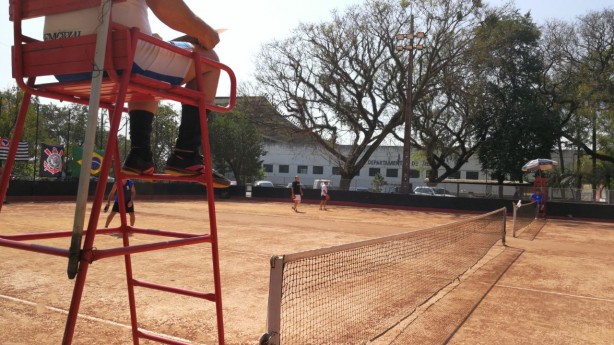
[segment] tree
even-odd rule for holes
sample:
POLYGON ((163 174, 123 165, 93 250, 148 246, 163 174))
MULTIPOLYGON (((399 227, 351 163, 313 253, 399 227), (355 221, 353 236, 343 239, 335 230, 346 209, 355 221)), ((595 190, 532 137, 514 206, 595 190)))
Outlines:
POLYGON ((540 32, 529 15, 522 16, 516 13, 506 17, 493 13, 486 18, 482 26, 477 29, 476 54, 473 61, 475 70, 480 72, 480 76, 483 81, 484 103, 479 113, 479 123, 486 129, 487 133, 478 155, 483 168, 491 172, 492 176, 501 184, 508 176, 515 180, 521 180, 522 173, 520 167, 530 159, 539 158, 549 158, 557 133, 557 121, 546 109, 545 102, 540 92, 542 82, 543 61, 538 49, 538 43, 540 32))
POLYGON ((158 108, 154 119, 151 140, 151 146, 154 165, 157 171, 162 171, 168 157, 173 151, 178 130, 178 120, 179 116, 175 110, 169 105, 162 103, 158 108))
POLYGON ((209 128, 211 153, 213 157, 213 164, 220 172, 225 173, 226 166, 233 172, 238 184, 242 185, 248 182, 252 182, 262 175, 260 157, 266 154, 263 148, 263 144, 261 135, 258 129, 249 119, 244 110, 239 103, 233 112, 226 114, 217 114, 213 113, 210 118, 209 128))
MULTIPOLYGON (((70 176, 70 171, 72 156, 72 148, 82 146, 85 139, 85 130, 87 119, 87 106, 71 103, 66 104, 61 107, 53 103, 41 105, 40 110, 40 117, 49 139, 45 143, 50 144, 64 145, 64 155, 65 153, 64 168, 66 173, 70 176)), ((76 179, 79 176, 71 176, 76 179)))
POLYGON ((386 0, 382 1, 366 1, 363 5, 350 7, 342 14, 334 12, 331 22, 300 25, 291 38, 267 44, 260 54, 260 62, 257 77, 269 99, 295 125, 310 136, 339 162, 341 178, 340 189, 348 189, 351 180, 365 164, 375 149, 386 140, 394 137, 400 141, 410 140, 411 146, 425 151, 434 179, 442 179, 458 170, 476 150, 478 143, 471 122, 471 107, 474 102, 464 96, 468 90, 456 87, 464 83, 463 74, 468 71, 465 54, 474 35, 473 30, 480 20, 482 6, 481 1, 445 0, 411 2, 386 0), (414 10, 418 28, 423 28, 427 35, 427 47, 415 61, 413 74, 416 78, 412 101, 415 106, 411 138, 403 138, 399 129, 404 122, 403 106, 406 102, 407 64, 403 55, 395 52, 396 42, 392 36, 408 31, 410 15, 414 10), (439 178, 436 171, 442 166, 447 172, 439 178))
POLYGON ((21 100, 23 97, 23 93, 18 87, 12 87, 0 92, 0 137, 7 138, 12 136, 21 100))
POLYGON ((372 184, 373 188, 373 191, 377 193, 381 193, 382 191, 382 187, 387 184, 384 177, 379 173, 376 173, 373 178, 372 184))
MULTIPOLYGON (((484 128, 476 125, 474 115, 481 105, 480 98, 481 92, 479 75, 472 70, 470 63, 474 49, 475 29, 480 23, 485 8, 480 1, 454 1, 445 0, 436 2, 426 1, 416 2, 417 18, 421 19, 419 26, 426 29, 426 48, 416 59, 416 79, 414 96, 415 114, 412 125, 411 145, 424 152, 424 157, 429 166, 428 177, 430 184, 435 184, 458 171, 478 149, 484 134, 484 128), (439 175, 440 168, 444 169, 443 174, 439 175)), ((401 141, 406 139, 395 136, 401 141)))
MULTIPOLYGON (((38 97, 34 97, 29 108, 22 134, 18 140, 28 142, 30 156, 37 159, 40 154, 36 145, 48 140, 45 121, 42 117, 42 108, 38 97)), ((0 93, 0 137, 7 138, 12 138, 16 123, 17 115, 19 111, 23 97, 23 91, 16 87, 12 87, 0 93)), ((39 170, 36 164, 27 162, 19 162, 13 166, 13 174, 27 177, 32 176, 39 170)))
POLYGON ((391 58, 392 50, 391 34, 398 31, 400 24, 407 16, 389 0, 348 8, 344 15, 334 12, 331 22, 316 24, 301 24, 291 38, 266 44, 259 56, 260 64, 256 73, 256 77, 272 104, 281 110, 282 114, 299 129, 308 134, 336 160, 340 170, 341 178, 340 189, 348 189, 352 179, 366 162, 375 148, 403 121, 399 109, 398 87, 402 85, 399 79, 399 68, 391 58), (344 150, 338 145, 349 142, 349 150, 344 150))
MULTIPOLYGON (((545 73, 548 79, 544 92, 549 98, 549 107, 560 119, 562 127, 560 148, 565 142, 576 147, 592 158, 593 176, 605 175, 596 171, 605 167, 597 161, 614 163, 614 140, 614 77, 614 40, 612 39, 614 30, 614 10, 604 10, 599 12, 591 12, 570 23, 558 21, 551 21, 546 26, 542 48, 546 55, 548 68, 545 73)), ((580 172, 580 159, 579 155, 576 170, 580 172)), ((591 178, 593 185, 601 182, 591 178)), ((580 178, 577 185, 581 184, 580 178)))

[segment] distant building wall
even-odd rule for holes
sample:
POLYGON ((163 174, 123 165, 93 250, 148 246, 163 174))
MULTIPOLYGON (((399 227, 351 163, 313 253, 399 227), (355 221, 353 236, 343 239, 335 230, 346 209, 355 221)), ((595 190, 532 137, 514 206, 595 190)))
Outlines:
MULTIPOLYGON (((293 181, 295 175, 299 176, 304 185, 312 187, 314 179, 329 179, 333 188, 339 186, 340 176, 337 171, 339 164, 333 156, 316 145, 295 144, 287 143, 265 143, 264 149, 267 153, 261 158, 265 169, 265 180, 269 180, 278 186, 284 186, 293 181)), ((372 188, 373 177, 377 171, 383 176, 387 184, 383 188, 383 192, 393 192, 401 183, 402 157, 402 146, 379 146, 361 170, 359 175, 352 180, 351 188, 372 188)), ((481 170, 481 165, 476 157, 472 156, 456 175, 449 178, 485 182, 492 182, 487 173, 481 170)), ((422 160, 423 154, 413 152, 411 163, 412 175, 410 181, 414 187, 426 184, 425 180, 430 168, 426 161, 422 160)), ((471 193, 489 194, 491 190, 481 186, 477 187, 467 184, 460 193, 471 193)), ((572 158, 572 151, 567 151, 565 155, 566 163, 571 164, 572 158)), ((505 187, 504 195, 514 195, 514 187, 505 187)), ((457 184, 446 184, 443 188, 453 188, 456 195, 457 184)), ((438 175, 442 175, 445 170, 441 168, 438 175)))

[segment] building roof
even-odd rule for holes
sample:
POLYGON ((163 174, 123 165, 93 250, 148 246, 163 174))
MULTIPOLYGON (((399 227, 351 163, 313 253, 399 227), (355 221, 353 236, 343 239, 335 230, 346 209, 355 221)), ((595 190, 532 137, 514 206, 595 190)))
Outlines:
MULTIPOLYGON (((262 136, 265 141, 275 143, 309 144, 313 143, 313 139, 309 136, 309 133, 301 129, 293 124, 277 111, 273 105, 264 96, 246 96, 244 97, 237 97, 236 107, 233 111, 241 112, 247 114, 252 123, 258 127, 262 136)), ((215 99, 217 104, 228 104, 228 97, 219 97, 215 99)))

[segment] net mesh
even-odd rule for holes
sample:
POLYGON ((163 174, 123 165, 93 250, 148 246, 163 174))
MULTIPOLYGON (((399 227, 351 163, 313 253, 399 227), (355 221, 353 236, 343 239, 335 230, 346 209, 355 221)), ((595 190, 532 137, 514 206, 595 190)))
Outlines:
POLYGON ((514 206, 513 221, 513 227, 512 232, 514 237, 516 237, 516 233, 520 230, 529 226, 536 219, 537 213, 537 202, 529 202, 531 203, 524 204, 520 206, 514 206))
POLYGON ((505 224, 505 208, 484 215, 442 226, 316 251, 308 255, 298 253, 285 256, 281 300, 280 344, 358 344, 365 343, 383 333, 408 316, 419 306, 456 279, 483 257, 494 244, 503 237, 505 224))
POLYGON ((517 237, 521 239, 534 240, 535 238, 540 232, 546 224, 547 220, 538 218, 534 220, 533 220, 529 225, 522 229, 522 230, 517 237))

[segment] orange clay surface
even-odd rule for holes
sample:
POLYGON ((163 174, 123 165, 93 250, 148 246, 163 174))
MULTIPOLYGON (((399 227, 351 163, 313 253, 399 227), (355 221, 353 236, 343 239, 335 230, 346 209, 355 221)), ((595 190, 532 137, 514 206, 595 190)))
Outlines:
MULTIPOLYGON (((411 344, 440 343, 446 340, 453 344, 614 344, 614 224, 567 220, 548 220, 536 236, 507 237, 507 248, 497 243, 490 258, 480 269, 473 269, 453 291, 429 308, 429 314, 416 315, 411 328, 401 325, 395 336, 380 338, 378 343, 411 344), (455 315, 454 309, 467 302, 470 307, 467 315, 455 315), (432 330, 447 330, 444 336, 431 337, 432 330), (500 268, 497 274, 490 266, 500 268)), ((317 204, 301 204, 299 213, 292 212, 290 203, 247 200, 220 200, 216 204, 220 249, 226 344, 255 344, 265 330, 269 275, 269 260, 272 255, 283 254, 352 242, 454 222, 474 215, 353 207, 331 204, 326 211, 320 211, 317 204)), ((74 282, 66 277, 66 258, 0 247, 0 344, 60 344, 74 282)), ((94 262, 89 269, 73 344, 132 344, 123 257, 115 257, 94 262)), ((199 344, 217 344, 214 303, 136 287, 136 300, 140 327, 145 330, 199 344)), ((134 278, 182 288, 211 292, 212 288, 210 245, 203 244, 132 255, 134 278)), ((4 205, 0 217, 0 234, 8 234, 67 230, 72 228, 74 203, 12 203, 4 205)), ((202 233, 207 226, 206 201, 136 201, 136 227, 202 233)), ((98 235, 95 242, 97 248, 110 248, 121 245, 121 240, 107 235, 98 235)), ((157 237, 137 234, 130 238, 131 244, 142 244, 161 240, 157 237)), ((69 238, 61 238, 36 242, 67 249, 69 238)), ((508 234, 511 233, 511 217, 508 217, 508 234)), ((120 224, 117 215, 111 226, 120 224)), ((151 344, 143 339, 140 344, 151 344)))

